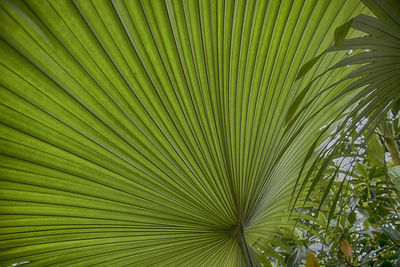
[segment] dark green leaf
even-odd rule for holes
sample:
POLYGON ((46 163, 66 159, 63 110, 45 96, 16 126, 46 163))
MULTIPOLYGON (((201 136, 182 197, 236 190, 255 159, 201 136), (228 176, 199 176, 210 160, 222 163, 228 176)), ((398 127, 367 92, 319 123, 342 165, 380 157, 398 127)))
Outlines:
POLYGON ((324 52, 323 52, 310 60, 303 65, 299 71, 297 75, 296 80, 297 80, 303 77, 318 61, 324 54, 324 52))
POLYGON ((387 226, 383 226, 382 228, 385 233, 389 236, 390 236, 391 240, 392 240, 398 244, 400 244, 400 231, 392 228, 392 227, 387 226))
POLYGON ((334 35, 335 42, 335 46, 340 46, 343 42, 345 39, 352 24, 352 20, 349 20, 349 21, 345 23, 336 29, 334 35))
POLYGON ((354 223, 356 220, 357 219, 356 214, 353 210, 349 215, 348 220, 350 224, 354 224, 354 223))

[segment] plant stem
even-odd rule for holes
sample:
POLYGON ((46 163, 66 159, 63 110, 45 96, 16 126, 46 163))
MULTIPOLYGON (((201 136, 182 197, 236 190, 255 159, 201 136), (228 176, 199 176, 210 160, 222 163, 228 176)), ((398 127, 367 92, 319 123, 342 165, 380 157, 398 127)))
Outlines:
POLYGON ((254 256, 252 251, 247 242, 245 238, 244 228, 242 224, 241 223, 238 233, 238 240, 242 250, 242 253, 246 263, 246 266, 251 267, 253 267, 260 266, 260 265, 257 260, 254 256))
POLYGON ((379 125, 380 131, 381 131, 385 141, 386 146, 392 158, 394 165, 396 166, 400 165, 400 155, 398 146, 396 141, 396 137, 394 136, 393 136, 392 132, 389 127, 389 125, 384 121, 386 120, 382 120, 379 125))
POLYGON ((359 267, 371 261, 376 258, 377 258, 383 254, 384 253, 397 246, 399 245, 395 244, 393 245, 382 251, 382 252, 375 256, 371 258, 366 261, 359 264, 357 264, 355 265, 349 262, 347 258, 346 260, 346 263, 353 267, 359 267))

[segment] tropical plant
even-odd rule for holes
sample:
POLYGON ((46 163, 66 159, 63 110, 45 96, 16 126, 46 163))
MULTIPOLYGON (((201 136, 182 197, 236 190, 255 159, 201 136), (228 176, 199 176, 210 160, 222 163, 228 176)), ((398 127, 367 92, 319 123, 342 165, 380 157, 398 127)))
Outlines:
MULTIPOLYGON (((353 94, 343 110, 344 115, 340 115, 326 126, 321 136, 339 121, 341 123, 335 127, 336 135, 332 135, 332 139, 325 143, 325 149, 321 150, 320 155, 315 160, 307 175, 307 179, 303 181, 303 185, 307 183, 309 178, 314 170, 319 168, 309 191, 308 197, 318 183, 330 161, 335 157, 341 148, 340 144, 346 136, 345 134, 340 135, 340 131, 353 129, 363 120, 363 129, 358 132, 360 136, 367 127, 375 128, 380 122, 380 128, 384 129, 388 128, 384 121, 388 112, 392 106, 398 106, 400 99, 399 81, 400 73, 400 2, 396 0, 392 1, 374 0, 362 0, 374 16, 361 14, 336 29, 334 45, 306 63, 299 72, 298 78, 300 78, 311 69, 316 62, 328 52, 344 50, 348 51, 348 55, 352 55, 341 60, 329 68, 322 74, 313 79, 296 98, 286 116, 286 121, 292 123, 297 120, 297 116, 292 117, 309 90, 313 82, 321 77, 326 72, 339 68, 355 66, 354 70, 344 77, 320 92, 315 98, 321 97, 339 84, 349 82, 345 89, 330 100, 334 102, 349 94, 353 94), (345 39, 350 27, 365 34, 364 36, 345 39)), ((313 98, 298 112, 299 116, 306 111, 315 99, 313 98)), ((387 143, 389 150, 398 150, 397 145, 389 143, 394 141, 392 136, 387 143)), ((325 109, 321 108, 312 115, 316 115, 325 109)), ((309 156, 314 150, 315 146, 311 146, 309 156)), ((395 162, 400 163, 400 158, 395 158, 395 162)), ((310 159, 306 156, 305 163, 310 159)), ((399 153, 393 153, 394 157, 399 153)))
MULTIPOLYGON (((400 263, 400 231, 398 231, 400 224, 400 188, 397 184, 397 178, 394 174, 397 167, 395 159, 399 152, 398 148, 393 153, 387 154, 392 160, 387 163, 383 147, 387 147, 388 142, 378 136, 382 134, 377 132, 371 135, 368 130, 360 137, 356 130, 345 134, 343 154, 331 162, 319 186, 320 191, 312 194, 313 200, 318 206, 322 206, 319 212, 317 207, 311 207, 304 211, 308 214, 319 217, 321 223, 315 223, 319 220, 307 221, 302 222, 309 226, 303 237, 301 242, 306 245, 305 251, 310 250, 314 251, 318 257, 319 264, 330 266, 393 266, 400 263), (335 216, 330 221, 327 215, 332 211, 333 206, 335 216), (327 197, 322 201, 326 188, 330 188, 327 197), (351 146, 350 153, 346 147, 351 146)), ((395 136, 399 132, 398 123, 400 116, 397 109, 392 109, 395 113, 391 112, 386 124, 392 126, 386 136, 395 136)), ((360 124, 358 131, 362 128, 360 124)))
MULTIPOLYGON (((307 152, 321 131, 353 99, 351 93, 328 105, 349 83, 339 83, 323 98, 317 97, 325 88, 350 73, 351 67, 327 72, 306 91, 301 90, 315 77, 344 56, 344 52, 327 54, 318 64, 318 68, 296 81, 301 65, 331 45, 335 28, 362 12, 364 5, 355 0, 316 1, 106 1, 66 0, 14 1, 0 0, 1 63, 0 92, 1 242, 0 264, 26 263, 37 266, 156 266, 160 265, 217 266, 257 266, 263 259, 263 253, 273 253, 263 244, 278 244, 281 236, 291 237, 298 216, 290 216, 289 204, 295 188, 300 200, 294 206, 303 204, 305 194, 295 185, 305 157, 313 160, 318 154, 307 152), (284 118, 294 110, 289 108, 299 94, 313 101, 288 126, 284 118), (309 116, 324 106, 324 112, 309 116)), ((352 31, 349 36, 361 35, 352 31)))
POLYGON ((400 231, 396 230, 400 227, 399 215, 400 203, 400 175, 397 174, 399 165, 396 160, 400 152, 398 148, 400 127, 400 119, 399 106, 395 105, 391 110, 385 122, 386 128, 384 137, 382 127, 369 129, 360 136, 359 133, 366 121, 361 122, 356 129, 344 131, 340 134, 346 137, 341 140, 342 145, 335 159, 331 161, 316 189, 311 195, 310 201, 315 204, 303 208, 303 213, 310 215, 313 219, 308 218, 300 221, 294 230, 294 238, 282 237, 280 245, 271 245, 270 249, 276 252, 265 255, 273 267, 281 264, 289 266, 354 266, 400 266, 400 231), (329 214, 334 215, 329 220, 329 214), (386 154, 384 147, 388 148, 386 154))

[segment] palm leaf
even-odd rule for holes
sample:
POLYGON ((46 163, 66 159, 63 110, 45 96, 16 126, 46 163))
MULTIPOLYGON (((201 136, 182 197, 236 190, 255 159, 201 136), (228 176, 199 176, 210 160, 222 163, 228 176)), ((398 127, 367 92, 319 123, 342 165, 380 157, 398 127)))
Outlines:
MULTIPOLYGON (((320 72, 313 71, 299 81, 295 80, 300 66, 332 43, 334 29, 362 10, 363 6, 356 1, 106 1, 11 1, 1 0, 0 4, 1 62, 0 94, 1 204, 0 261, 3 266, 25 261, 35 266, 148 266, 152 265, 225 266, 258 265, 254 248, 260 239, 270 243, 279 233, 290 232, 296 218, 289 219, 288 207, 299 168, 319 129, 337 114, 338 108, 330 106, 325 113, 315 116, 305 127, 300 124, 308 118, 309 111, 305 111, 290 127, 285 127, 285 117, 291 104, 304 86, 320 72)), ((349 70, 339 70, 323 76, 303 97, 309 99, 315 97, 323 86, 347 74, 349 70)), ((342 54, 324 56, 318 68, 324 68, 341 58, 342 54)), ((326 105, 329 99, 317 99, 309 108, 315 110, 326 105)), ((346 85, 338 85, 333 96, 346 85)), ((346 103, 338 102, 340 108, 346 103)))
MULTIPOLYGON (((367 129, 374 129, 386 116, 391 107, 400 99, 400 56, 400 5, 399 1, 365 0, 363 2, 369 9, 374 17, 369 15, 361 14, 336 29, 335 34, 335 45, 325 51, 309 61, 301 68, 298 78, 310 71, 315 63, 327 53, 334 51, 349 51, 351 55, 333 64, 323 73, 351 66, 353 69, 350 73, 330 85, 321 91, 319 95, 308 101, 298 113, 303 113, 314 100, 336 90, 336 86, 346 82, 346 86, 338 94, 331 98, 330 103, 335 103, 346 95, 351 98, 343 108, 343 112, 348 111, 346 115, 330 122, 329 126, 339 121, 332 138, 328 149, 322 150, 321 154, 330 154, 329 157, 317 157, 308 172, 308 178, 318 166, 318 174, 313 179, 312 189, 317 185, 329 161, 338 154, 342 153, 340 144, 346 136, 344 133, 355 129, 359 123, 363 120, 363 128, 357 132, 359 136, 367 129), (365 36, 345 39, 350 27, 362 32, 365 36), (337 133, 341 132, 341 138, 337 138, 337 133)), ((305 94, 310 88, 312 83, 321 77, 317 75, 304 90, 298 95, 293 103, 287 116, 286 122, 290 119, 288 115, 292 116, 301 104, 305 94)), ((324 110, 323 106, 309 117, 312 117, 324 110)), ((306 158, 303 167, 307 164, 309 158, 306 158)), ((313 152, 314 148, 310 148, 309 153, 313 152)), ((303 168, 298 178, 300 181, 303 168)), ((307 193, 309 197, 312 190, 307 193)), ((297 120, 296 114, 293 120, 297 120)), ((309 180, 307 178, 303 185, 309 180)), ((289 125, 295 123, 291 121, 289 125)))

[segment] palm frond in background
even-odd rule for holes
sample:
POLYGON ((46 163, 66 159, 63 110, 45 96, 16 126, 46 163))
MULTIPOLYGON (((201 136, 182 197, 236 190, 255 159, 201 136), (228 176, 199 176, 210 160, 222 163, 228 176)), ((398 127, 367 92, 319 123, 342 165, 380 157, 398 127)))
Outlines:
MULTIPOLYGON (((302 107, 298 112, 301 116, 308 108, 309 104, 319 98, 336 91, 336 85, 347 83, 344 89, 331 99, 331 103, 335 103, 347 95, 351 98, 343 108, 345 114, 330 122, 325 129, 334 131, 331 140, 327 142, 319 157, 316 158, 307 174, 308 179, 303 180, 303 187, 314 172, 313 182, 308 193, 308 197, 319 181, 325 169, 333 158, 344 152, 340 144, 347 133, 359 126, 358 135, 360 137, 367 128, 370 132, 380 124, 381 131, 384 135, 385 122, 388 111, 400 102, 400 1, 364 0, 363 2, 373 14, 369 15, 361 14, 345 23, 335 31, 335 45, 320 54, 306 63, 299 72, 298 79, 309 71, 315 63, 327 53, 339 51, 348 51, 349 56, 327 68, 325 72, 352 67, 352 71, 347 75, 324 89, 316 96, 301 105, 304 100, 304 96, 310 89, 309 85, 318 80, 319 76, 315 77, 296 98, 291 107, 286 119, 290 126, 297 120, 297 116, 290 117, 300 106, 302 107), (355 38, 345 39, 350 27, 364 34, 355 38)), ((310 118, 325 110, 324 106, 309 117, 310 118)), ((308 162, 309 158, 305 159, 303 166, 308 162)), ((315 151, 313 146, 308 153, 315 151)), ((397 144, 393 148, 398 150, 397 144)), ((298 180, 302 179, 300 174, 298 180)))

